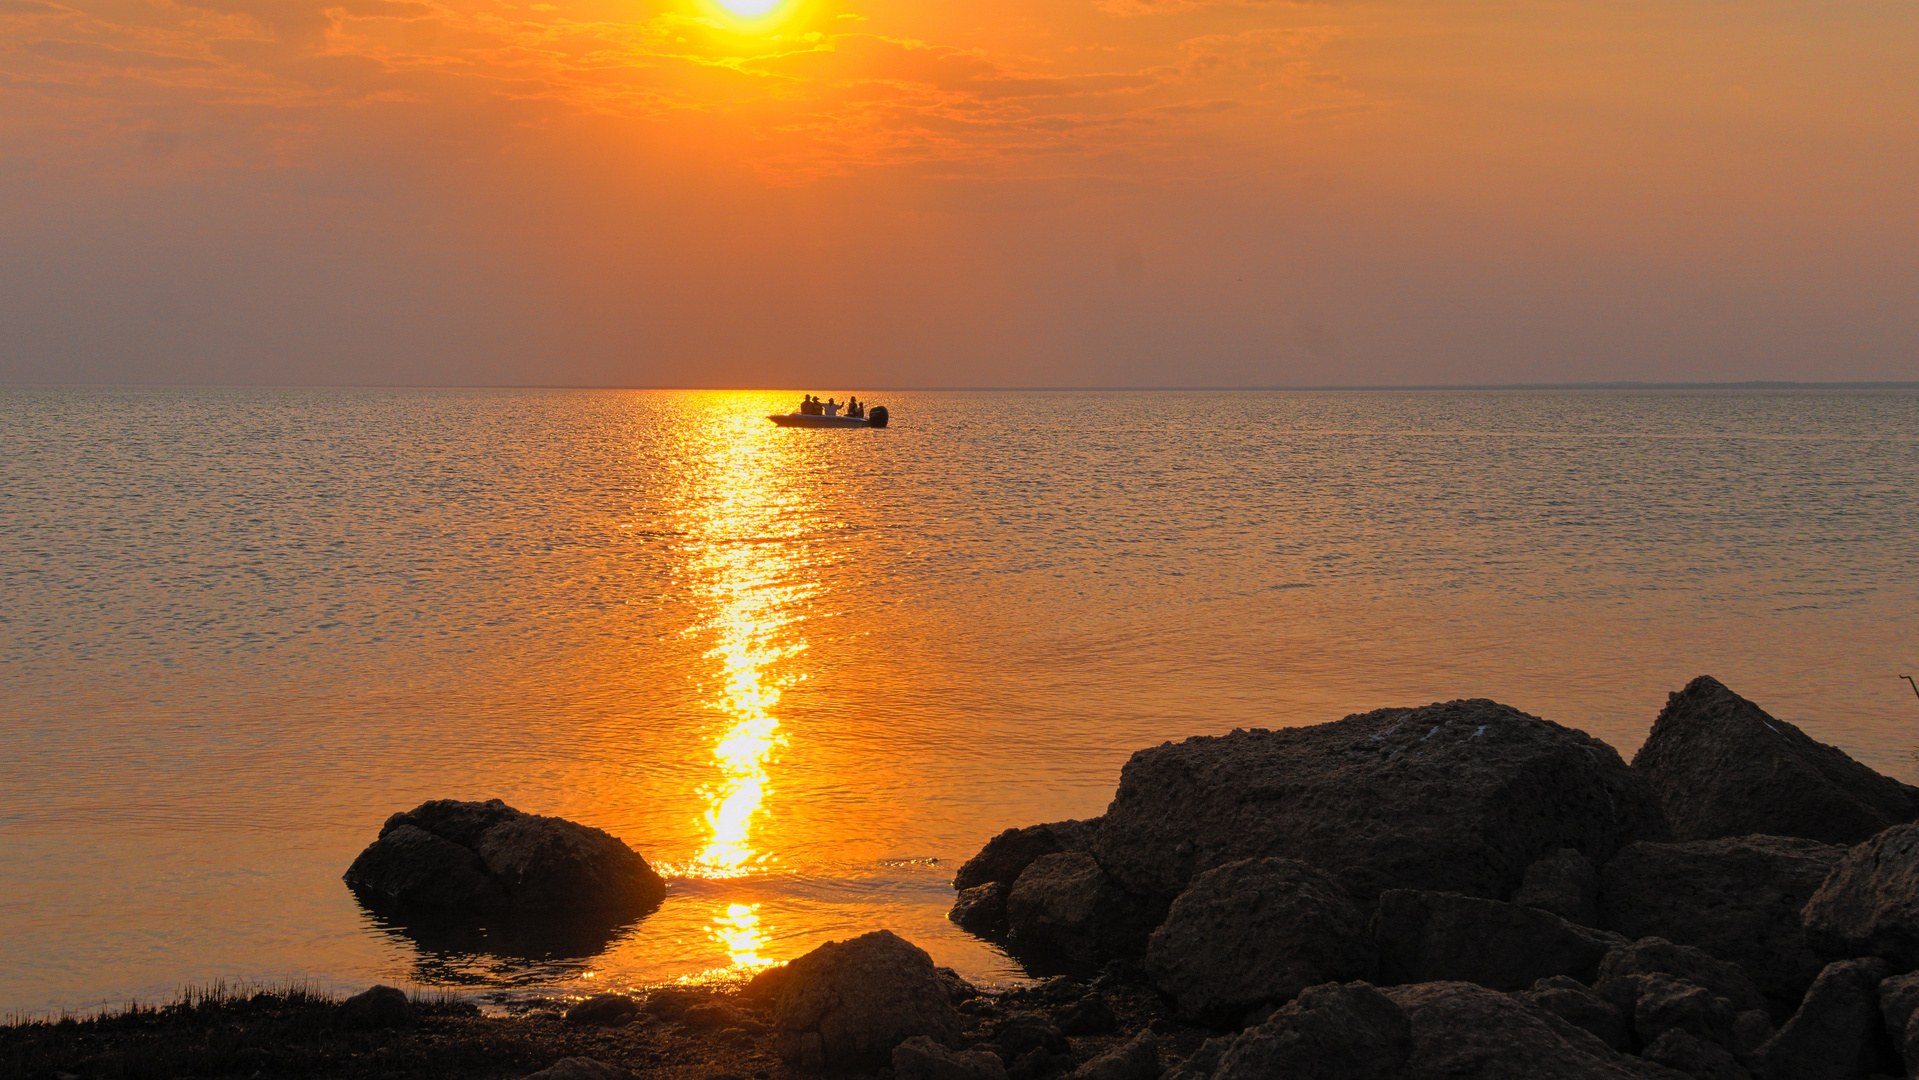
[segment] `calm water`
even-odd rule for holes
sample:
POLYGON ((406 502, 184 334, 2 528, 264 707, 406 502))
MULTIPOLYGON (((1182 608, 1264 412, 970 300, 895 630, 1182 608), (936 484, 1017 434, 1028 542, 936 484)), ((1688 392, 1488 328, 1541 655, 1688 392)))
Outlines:
POLYGON ((1325 721, 1361 709, 1485 695, 1603 737, 1630 756, 1669 690, 1707 672, 1883 771, 1913 781, 1919 702, 1896 675, 1917 668, 1919 393, 877 393, 897 425, 885 432, 780 430, 761 420, 797 393, 14 389, 0 402, 0 1010, 36 1012, 166 996, 186 981, 308 979, 344 990, 378 981, 563 992, 747 969, 871 927, 892 927, 977 979, 1017 979, 1017 964, 944 922, 952 867, 1002 827, 1100 813, 1131 750, 1188 734, 1325 721), (490 798, 608 828, 673 875, 670 899, 643 922, 573 934, 396 926, 361 910, 338 878, 388 814, 432 797, 490 798))

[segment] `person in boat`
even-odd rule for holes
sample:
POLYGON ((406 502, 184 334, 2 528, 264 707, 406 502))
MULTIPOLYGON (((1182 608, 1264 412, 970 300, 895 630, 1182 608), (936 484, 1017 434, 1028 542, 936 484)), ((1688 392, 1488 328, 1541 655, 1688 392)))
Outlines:
POLYGON ((831 418, 837 416, 841 406, 830 397, 821 407, 825 416, 831 418))
POLYGON ((803 397, 799 412, 803 415, 816 415, 821 412, 819 404, 813 395, 808 394, 803 397))
POLYGON ((864 406, 859 402, 855 396, 849 394, 849 399, 846 405, 846 416, 853 418, 864 418, 864 406))

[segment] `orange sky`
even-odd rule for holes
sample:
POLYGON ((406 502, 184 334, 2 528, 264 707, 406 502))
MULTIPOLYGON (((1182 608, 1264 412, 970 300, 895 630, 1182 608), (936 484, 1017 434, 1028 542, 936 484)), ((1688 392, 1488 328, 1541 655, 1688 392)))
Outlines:
POLYGON ((0 381, 860 386, 1263 385, 1601 380, 1919 379, 1919 6, 1903 3, 1279 3, 1194 0, 797 0, 762 25, 726 20, 716 0, 0 0, 0 381))

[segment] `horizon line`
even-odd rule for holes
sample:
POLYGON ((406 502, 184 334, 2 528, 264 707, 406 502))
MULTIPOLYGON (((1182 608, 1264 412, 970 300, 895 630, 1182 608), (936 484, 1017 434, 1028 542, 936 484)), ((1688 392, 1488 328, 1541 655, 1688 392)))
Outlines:
MULTIPOLYGON (((866 392, 1142 392, 1298 392, 1592 390, 1919 390, 1919 380, 1885 380, 1797 381, 1788 380, 1668 381, 1615 380, 1599 381, 1507 383, 1318 384, 1285 384, 1230 386, 1180 385, 1154 386, 1082 385, 1014 386, 875 386, 866 392)), ((576 383, 406 383, 377 384, 341 383, 209 383, 181 382, 73 383, 0 382, 0 389, 33 388, 82 389, 324 389, 389 390, 434 389, 456 390, 481 389, 666 391, 790 391, 794 388, 759 385, 655 385, 576 383)))

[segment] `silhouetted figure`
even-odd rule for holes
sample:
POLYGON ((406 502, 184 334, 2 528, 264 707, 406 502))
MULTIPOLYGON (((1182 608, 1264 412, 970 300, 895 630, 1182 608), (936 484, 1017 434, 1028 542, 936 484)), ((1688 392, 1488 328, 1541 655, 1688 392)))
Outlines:
POLYGON ((822 413, 822 408, 820 404, 814 396, 809 394, 804 396, 800 411, 804 415, 818 415, 822 413))
POLYGON ((849 394, 849 399, 846 406, 846 416, 854 418, 864 418, 864 407, 860 404, 855 396, 849 394))
POLYGON ((824 411, 824 415, 828 417, 836 417, 840 409, 840 405, 833 399, 829 397, 822 407, 824 411))

